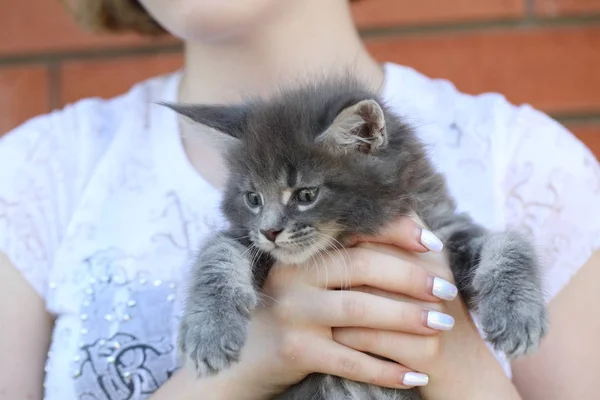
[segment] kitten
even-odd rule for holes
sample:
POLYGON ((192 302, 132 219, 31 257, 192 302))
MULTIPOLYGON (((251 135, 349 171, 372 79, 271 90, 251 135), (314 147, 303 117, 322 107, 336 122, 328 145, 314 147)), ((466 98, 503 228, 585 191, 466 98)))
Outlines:
MULTIPOLYGON (((377 96, 350 77, 325 79, 320 82, 285 90, 269 99, 253 99, 237 105, 206 105, 165 104, 179 113, 220 133, 230 174, 221 208, 231 225, 229 230, 217 233, 204 245, 193 267, 190 288, 180 329, 179 348, 193 364, 199 375, 215 374, 237 361, 244 343, 251 311, 259 301, 261 285, 275 260, 285 263, 300 263, 353 234, 375 234, 390 221, 415 212, 444 243, 451 268, 461 295, 477 312, 488 341, 510 356, 520 355, 536 347, 546 329, 546 318, 537 257, 531 244, 515 232, 488 232, 465 214, 457 213, 442 176, 436 173, 411 127, 389 111, 377 96)), ((409 400, 421 398, 416 389, 406 390, 387 389, 320 374, 312 374, 280 395, 277 399, 338 399, 409 400)))

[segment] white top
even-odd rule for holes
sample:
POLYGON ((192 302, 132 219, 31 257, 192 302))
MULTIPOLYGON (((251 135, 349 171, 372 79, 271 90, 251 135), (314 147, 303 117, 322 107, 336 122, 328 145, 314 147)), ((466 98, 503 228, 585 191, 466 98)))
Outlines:
MULTIPOLYGON (((46 400, 143 399, 164 383, 177 367, 175 346, 180 282, 201 239, 225 224, 217 208, 221 195, 198 175, 187 159, 180 140, 175 112, 154 104, 160 100, 175 101, 180 72, 142 82, 123 95, 109 100, 87 99, 50 114, 34 118, 0 140, 0 250, 6 254, 46 302, 48 310, 57 317, 46 369, 46 400)), ((543 249, 547 299, 554 297, 600 244, 600 168, 592 153, 558 123, 528 106, 515 107, 498 94, 471 96, 458 92, 450 82, 428 78, 409 68, 387 63, 384 97, 392 108, 416 126, 438 168, 444 172, 461 209, 470 212, 477 221, 492 229, 518 225, 530 232, 543 249)), ((511 370, 503 358, 498 356, 508 375, 511 370)))

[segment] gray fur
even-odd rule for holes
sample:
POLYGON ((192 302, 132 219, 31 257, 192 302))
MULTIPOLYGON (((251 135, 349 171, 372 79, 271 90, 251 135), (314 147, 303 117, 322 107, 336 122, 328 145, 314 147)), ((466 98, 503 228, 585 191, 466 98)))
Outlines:
POLYGON ((251 310, 256 306, 258 297, 253 283, 250 259, 245 256, 246 248, 225 233, 219 233, 205 245, 194 264, 194 279, 189 291, 195 295, 188 297, 185 307, 185 316, 180 327, 178 348, 192 363, 199 376, 216 373, 238 359, 246 337, 247 323, 251 310))
POLYGON ((479 266, 474 274, 473 287, 477 297, 474 303, 481 318, 481 322, 488 340, 498 348, 510 356, 520 355, 534 349, 546 331, 545 318, 540 318, 540 310, 545 310, 543 295, 539 287, 540 277, 538 268, 522 268, 523 264, 536 265, 535 253, 529 243, 516 232, 509 231, 505 233, 496 233, 487 236, 482 246, 479 266))
MULTIPOLYGON (((231 173, 221 208, 231 224, 231 230, 216 235, 202 250, 192 272, 190 292, 180 331, 180 348, 201 375, 216 373, 237 360, 244 342, 251 309, 256 305, 260 289, 275 259, 287 263, 302 262, 344 241, 352 233, 375 234, 390 221, 415 212, 445 244, 450 265, 461 294, 478 313, 488 340, 512 357, 536 348, 546 329, 546 319, 537 258, 531 244, 524 238, 512 232, 489 233, 466 214, 457 214, 454 200, 449 195, 442 175, 435 172, 413 130, 388 110, 379 98, 351 78, 328 78, 321 82, 285 90, 270 99, 251 99, 240 105, 199 106, 166 104, 193 121, 220 131, 231 138, 225 155, 231 173), (308 204, 301 188, 319 188, 314 201, 308 204), (261 231, 280 232, 273 243, 261 231), (246 192, 256 192, 258 196, 246 196, 246 192)), ((280 396, 281 400, 327 399, 332 400, 411 400, 420 398, 417 390, 392 390, 318 374, 312 374, 280 396)))

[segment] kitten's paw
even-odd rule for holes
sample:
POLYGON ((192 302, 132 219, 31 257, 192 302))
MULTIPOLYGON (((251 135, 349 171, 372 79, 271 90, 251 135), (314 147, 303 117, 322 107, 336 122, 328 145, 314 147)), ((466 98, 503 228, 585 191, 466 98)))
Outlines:
POLYGON ((514 357, 531 352, 538 346, 547 329, 546 311, 540 276, 538 258, 533 247, 527 239, 517 232, 509 231, 489 235, 486 239, 481 252, 480 261, 473 280, 473 287, 477 293, 476 304, 481 320, 482 327, 488 341, 497 349, 504 352, 510 357, 514 357))
POLYGON ((214 315, 199 313, 185 316, 179 332, 179 350, 186 360, 196 372, 198 377, 214 375, 227 368, 233 363, 239 361, 240 354, 246 338, 247 324, 247 319, 240 315, 229 316, 222 321, 214 321, 214 315))
POLYGON ((543 303, 519 301, 512 303, 506 299, 504 306, 500 306, 497 301, 482 299, 479 310, 481 318, 481 324, 487 340, 498 350, 502 351, 512 358, 531 352, 537 348, 547 329, 546 311, 543 303))

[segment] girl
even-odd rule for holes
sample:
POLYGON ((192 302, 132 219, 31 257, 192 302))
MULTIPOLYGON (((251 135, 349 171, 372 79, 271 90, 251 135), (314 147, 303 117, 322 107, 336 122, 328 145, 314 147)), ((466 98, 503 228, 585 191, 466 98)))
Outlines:
POLYGON ((498 95, 471 96, 460 93, 448 81, 432 80, 404 66, 376 63, 361 43, 345 0, 257 0, 235 1, 183 0, 104 0, 78 3, 80 16, 90 26, 155 33, 164 29, 185 41, 185 70, 140 83, 123 95, 110 100, 88 99, 23 124, 0 140, 0 318, 4 325, 0 338, 0 399, 255 399, 267 399, 314 371, 395 388, 421 386, 425 399, 573 399, 594 397, 595 371, 600 370, 600 319, 587 311, 600 300, 596 284, 600 279, 600 169, 593 155, 563 127, 529 106, 514 107, 498 95), (511 363, 487 347, 461 299, 450 300, 453 287, 446 263, 433 236, 410 219, 394 222, 377 240, 378 244, 349 249, 348 269, 341 271, 332 259, 324 260, 318 268, 287 267, 273 270, 264 289, 273 301, 256 311, 241 361, 214 378, 199 379, 179 368, 175 349, 180 293, 189 259, 203 239, 223 223, 217 209, 226 172, 218 151, 202 133, 189 132, 170 111, 154 104, 159 101, 218 103, 239 101, 241 94, 268 95, 281 84, 349 66, 381 93, 395 111, 413 120, 461 208, 490 229, 519 226, 535 238, 542 251, 551 329, 538 352, 511 363), (452 315, 454 328, 444 333, 421 327, 427 321, 405 317, 416 305, 452 315), (341 296, 337 289, 347 282, 355 289, 341 296), (386 362, 365 353, 374 353, 396 362, 386 362), (318 278, 328 274, 327 288, 318 278))

